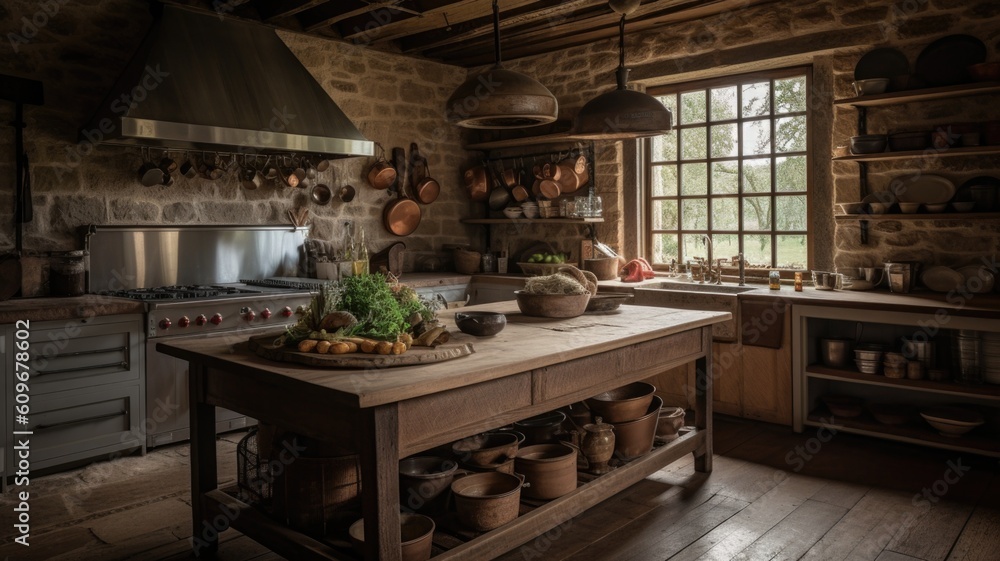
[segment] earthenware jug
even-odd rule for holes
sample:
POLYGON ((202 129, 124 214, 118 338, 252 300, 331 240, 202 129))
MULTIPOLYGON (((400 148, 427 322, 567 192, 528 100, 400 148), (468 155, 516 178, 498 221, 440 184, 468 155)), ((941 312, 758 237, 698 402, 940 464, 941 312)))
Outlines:
POLYGON ((614 453, 615 437, 613 430, 613 425, 602 422, 602 417, 596 417, 595 423, 584 425, 585 433, 582 440, 581 449, 589 464, 588 472, 597 475, 609 472, 608 462, 614 453))

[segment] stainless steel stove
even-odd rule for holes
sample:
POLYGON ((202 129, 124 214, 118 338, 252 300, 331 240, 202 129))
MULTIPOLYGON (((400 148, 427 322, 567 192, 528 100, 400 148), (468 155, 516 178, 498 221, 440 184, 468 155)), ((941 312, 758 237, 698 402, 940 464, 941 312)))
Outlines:
MULTIPOLYGON (((145 432, 147 448, 189 439, 188 363, 155 351, 156 343, 169 338, 196 337, 225 337, 234 344, 246 341, 250 335, 280 331, 296 321, 296 312, 310 302, 312 292, 324 281, 296 277, 305 230, 285 227, 166 227, 94 227, 87 241, 91 256, 89 282, 90 292, 136 299, 144 302, 145 316, 144 342, 146 418, 140 430, 145 432)), ((217 412, 217 433, 253 425, 254 420, 237 413, 219 408, 217 412)))

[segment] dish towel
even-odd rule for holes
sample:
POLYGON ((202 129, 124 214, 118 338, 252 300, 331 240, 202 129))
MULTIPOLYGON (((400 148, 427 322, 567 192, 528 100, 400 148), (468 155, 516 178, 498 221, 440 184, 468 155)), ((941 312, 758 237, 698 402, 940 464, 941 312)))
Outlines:
POLYGON ((740 301, 740 311, 742 324, 741 341, 744 346, 755 346, 772 348, 776 349, 781 348, 783 336, 784 321, 786 310, 786 304, 780 300, 772 301, 740 301))

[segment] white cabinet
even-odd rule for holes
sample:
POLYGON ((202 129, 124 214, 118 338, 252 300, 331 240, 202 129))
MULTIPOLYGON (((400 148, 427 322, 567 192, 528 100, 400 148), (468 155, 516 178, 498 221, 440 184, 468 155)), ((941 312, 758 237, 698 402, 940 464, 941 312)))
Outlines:
POLYGON ((893 311, 874 312, 865 309, 795 305, 793 309, 793 405, 794 429, 799 433, 806 427, 834 426, 838 430, 947 449, 966 451, 1000 458, 1000 385, 960 383, 954 379, 935 381, 927 379, 890 378, 880 374, 865 374, 855 369, 852 352, 846 367, 833 368, 820 363, 820 341, 824 338, 855 339, 860 323, 862 343, 881 343, 898 352, 904 338, 931 341, 935 351, 936 367, 957 376, 951 341, 958 330, 1000 333, 1000 320, 955 315, 951 310, 943 309, 934 315, 893 311), (934 429, 918 414, 921 409, 939 405, 957 405, 980 412, 986 423, 961 436, 944 436, 934 429), (848 396, 862 399, 866 405, 860 416, 835 416, 825 406, 821 397, 826 395, 848 396), (909 417, 904 424, 883 424, 872 416, 867 406, 880 403, 899 404, 913 408, 909 417))

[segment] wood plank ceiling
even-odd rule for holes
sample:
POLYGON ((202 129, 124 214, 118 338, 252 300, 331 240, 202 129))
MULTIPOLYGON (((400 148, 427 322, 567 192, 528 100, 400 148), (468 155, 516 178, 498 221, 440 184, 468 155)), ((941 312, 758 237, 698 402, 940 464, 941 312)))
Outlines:
MULTIPOLYGON (((418 55, 465 67, 474 67, 494 62, 492 0, 161 0, 259 21, 280 28, 349 41, 382 50, 418 55)), ((499 0, 503 59, 508 60, 558 50, 616 36, 618 16, 609 8, 607 0, 499 0)), ((627 32, 632 33, 677 22, 703 18, 771 0, 643 0, 640 6, 628 17, 627 32)))

